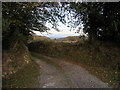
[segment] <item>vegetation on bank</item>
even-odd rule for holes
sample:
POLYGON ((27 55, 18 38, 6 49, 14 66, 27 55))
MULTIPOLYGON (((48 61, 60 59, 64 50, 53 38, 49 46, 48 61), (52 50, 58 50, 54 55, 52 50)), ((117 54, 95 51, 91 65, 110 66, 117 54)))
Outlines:
POLYGON ((5 78, 4 77, 2 81, 4 82, 2 82, 3 88, 34 88, 35 84, 38 84, 36 82, 38 79, 39 71, 38 73, 39 69, 37 65, 34 61, 32 61, 28 64, 27 64, 16 72, 16 73, 11 74, 9 77, 5 78))
POLYGON ((37 83, 37 81, 39 73, 39 68, 35 62, 31 60, 31 56, 29 52, 27 47, 26 47, 24 43, 18 40, 17 42, 13 44, 10 48, 10 50, 3 51, 3 61, 2 66, 3 64, 2 70, 3 68, 2 77, 2 88, 27 88, 34 87, 33 85, 37 83))
POLYGON ((84 67, 92 73, 96 75, 111 86, 114 87, 119 87, 120 77, 119 79, 120 71, 120 61, 119 63, 120 57, 120 48, 116 44, 108 42, 97 41, 93 43, 87 42, 87 41, 83 43, 78 42, 76 43, 69 43, 57 42, 40 41, 32 43, 29 46, 29 50, 32 51, 36 52, 50 56, 60 58, 63 60, 65 60, 73 62, 79 64, 84 67))

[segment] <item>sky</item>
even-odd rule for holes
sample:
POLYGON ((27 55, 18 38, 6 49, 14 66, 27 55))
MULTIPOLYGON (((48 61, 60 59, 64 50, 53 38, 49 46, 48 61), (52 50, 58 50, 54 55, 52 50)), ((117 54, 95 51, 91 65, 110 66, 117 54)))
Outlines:
MULTIPOLYGON (((81 24, 75 28, 77 29, 76 30, 72 30, 70 29, 72 28, 68 27, 60 21, 59 21, 56 23, 60 26, 56 27, 60 30, 59 32, 52 28, 52 27, 51 23, 47 22, 46 21, 46 26, 51 29, 47 32, 49 33, 45 32, 42 33, 37 31, 33 32, 37 34, 36 35, 44 36, 55 39, 56 37, 56 39, 59 38, 63 38, 69 36, 79 36, 83 34, 83 25, 81 21, 81 24), (79 26, 81 26, 81 29, 79 33, 76 33, 77 30, 79 26)), ((62 9, 60 10, 63 10, 59 12, 63 13, 63 15, 65 15, 64 19, 66 20, 64 21, 68 21, 66 23, 67 25, 70 21, 73 21, 74 24, 76 20, 77 20, 79 19, 72 16, 76 13, 75 12, 71 10, 71 12, 69 11, 65 11, 62 9)), ((72 22, 71 23, 71 25, 73 25, 72 22)), ((68 6, 67 4, 66 8, 68 6)))
POLYGON ((59 38, 63 38, 69 36, 81 36, 79 35, 83 33, 81 29, 81 32, 80 33, 76 33, 75 34, 76 30, 71 30, 70 32, 70 28, 60 22, 59 21, 59 26, 58 27, 60 31, 59 32, 52 28, 50 27, 52 26, 48 23, 45 25, 48 26, 50 29, 47 34, 47 32, 45 32, 41 33, 37 31, 35 31, 33 32, 37 35, 44 36, 54 39, 57 38, 55 39, 59 38))

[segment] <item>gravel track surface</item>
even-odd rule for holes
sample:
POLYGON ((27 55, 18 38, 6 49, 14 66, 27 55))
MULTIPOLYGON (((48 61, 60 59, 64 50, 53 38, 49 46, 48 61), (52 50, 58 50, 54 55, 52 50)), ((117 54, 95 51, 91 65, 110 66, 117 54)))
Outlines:
MULTIPOLYGON (((72 63, 57 59, 52 58, 47 56, 43 56, 48 59, 54 61, 56 64, 60 66, 61 70, 60 70, 55 66, 48 63, 44 61, 34 57, 31 58, 36 61, 36 62, 40 67, 40 75, 38 79, 39 79, 39 83, 38 87, 41 88, 109 88, 107 84, 103 82, 95 76, 90 74, 87 70, 78 65, 72 64, 72 63)), ((37 54, 40 55, 42 54, 37 54)))

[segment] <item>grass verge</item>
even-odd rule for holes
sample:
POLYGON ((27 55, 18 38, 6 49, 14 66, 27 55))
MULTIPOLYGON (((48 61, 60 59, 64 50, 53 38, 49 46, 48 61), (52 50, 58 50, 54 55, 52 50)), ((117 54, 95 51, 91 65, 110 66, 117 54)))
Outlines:
POLYGON ((91 71, 89 72, 93 74, 102 80, 103 81, 107 83, 109 87, 116 88, 120 88, 120 81, 119 83, 120 79, 119 77, 120 73, 120 72, 114 71, 116 70, 107 69, 109 68, 97 67, 98 68, 94 67, 90 67, 86 69, 89 71, 91 71))
POLYGON ((35 85, 38 78, 39 72, 38 74, 39 70, 38 72, 39 68, 35 62, 33 61, 31 61, 31 62, 27 64, 23 67, 20 69, 15 73, 9 76, 9 78, 2 78, 2 87, 5 88, 33 88, 34 87, 34 83, 35 85))
POLYGON ((104 82, 108 84, 109 87, 114 88, 120 88, 120 82, 119 84, 120 80, 120 76, 119 78, 120 72, 116 72, 115 70, 107 69, 109 68, 99 67, 86 65, 86 63, 77 62, 74 60, 75 61, 71 60, 61 59, 69 62, 70 62, 74 64, 80 65, 82 67, 89 71, 89 73, 93 74, 94 75, 100 79, 104 82))

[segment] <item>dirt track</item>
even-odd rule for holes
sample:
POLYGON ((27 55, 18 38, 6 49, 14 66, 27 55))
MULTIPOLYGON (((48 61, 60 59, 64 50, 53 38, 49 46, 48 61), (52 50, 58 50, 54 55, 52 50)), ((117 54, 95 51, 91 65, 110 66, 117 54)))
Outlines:
POLYGON ((38 59, 34 57, 31 58, 36 61, 36 62, 40 67, 41 68, 40 71, 39 82, 39 86, 37 87, 42 88, 108 88, 108 85, 107 84, 103 82, 99 79, 92 75, 87 71, 83 68, 77 65, 64 61, 57 60, 53 58, 45 56, 47 58, 48 58, 53 61, 61 67, 61 70, 60 70, 56 67, 53 65, 51 65, 47 63, 42 60, 38 59))

